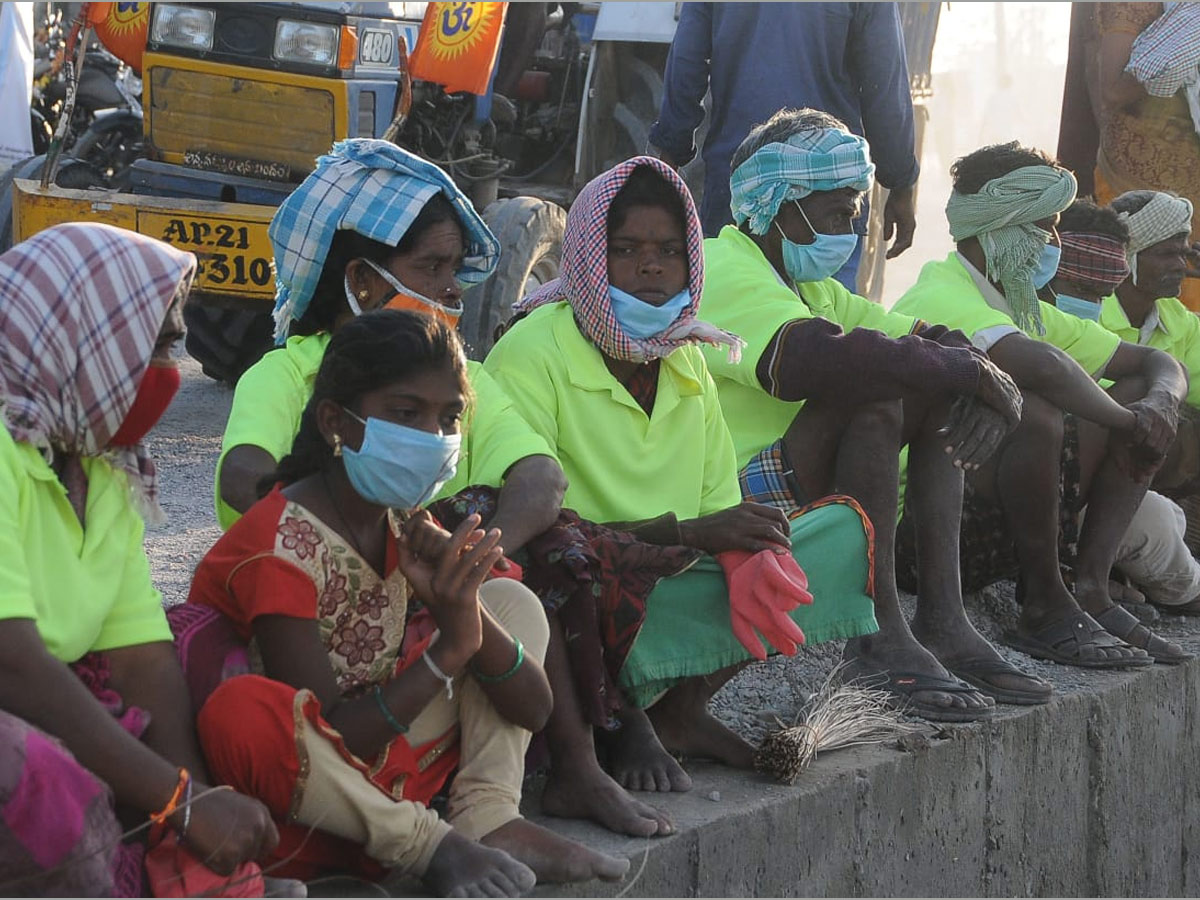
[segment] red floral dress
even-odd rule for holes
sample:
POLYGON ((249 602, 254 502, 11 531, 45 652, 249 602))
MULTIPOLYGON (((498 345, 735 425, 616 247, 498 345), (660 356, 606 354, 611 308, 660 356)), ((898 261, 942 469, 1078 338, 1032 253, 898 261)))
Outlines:
POLYGON ((252 632, 252 622, 261 615, 281 615, 316 620, 333 671, 343 694, 357 695, 390 677, 404 651, 430 633, 419 620, 413 634, 407 629, 413 613, 408 582, 397 567, 396 540, 389 535, 384 576, 380 576, 341 536, 301 505, 291 502, 277 489, 258 503, 214 546, 197 568, 188 602, 212 606, 230 619, 243 639, 249 642, 252 669, 258 674, 264 672, 252 632))

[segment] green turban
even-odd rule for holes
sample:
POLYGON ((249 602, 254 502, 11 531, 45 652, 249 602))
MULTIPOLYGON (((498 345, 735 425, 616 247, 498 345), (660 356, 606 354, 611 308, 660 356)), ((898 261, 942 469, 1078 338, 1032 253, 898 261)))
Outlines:
POLYGON ((952 236, 956 242, 972 237, 979 239, 986 261, 986 277, 1001 285, 1018 326, 1039 335, 1044 333, 1033 277, 1044 247, 1052 235, 1032 223, 1051 217, 1065 209, 1074 201, 1077 189, 1076 178, 1068 170, 1046 165, 1019 168, 987 182, 977 193, 965 194, 953 191, 945 209, 952 236))

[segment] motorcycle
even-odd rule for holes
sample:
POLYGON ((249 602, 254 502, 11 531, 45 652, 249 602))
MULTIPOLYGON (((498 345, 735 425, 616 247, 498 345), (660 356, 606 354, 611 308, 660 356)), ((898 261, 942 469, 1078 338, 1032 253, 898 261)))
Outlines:
MULTIPOLYGON (((128 187, 128 168, 141 153, 143 144, 142 84, 132 69, 97 42, 88 47, 81 70, 75 104, 63 155, 84 161, 102 176, 106 186, 121 189, 128 187)), ((70 22, 65 22, 61 10, 53 9, 46 14, 35 50, 34 86, 31 119, 35 153, 40 155, 48 150, 67 92, 65 70, 62 63, 70 22)))

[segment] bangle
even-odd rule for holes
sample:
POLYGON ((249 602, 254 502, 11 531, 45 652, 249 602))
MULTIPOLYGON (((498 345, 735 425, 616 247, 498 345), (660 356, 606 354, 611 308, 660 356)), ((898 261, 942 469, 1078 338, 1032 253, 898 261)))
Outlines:
POLYGON ((192 812, 193 791, 194 779, 188 777, 186 792, 184 802, 184 810, 182 826, 179 832, 179 839, 183 841, 189 829, 192 812))
POLYGON ((383 717, 387 723, 395 733, 402 735, 408 732, 408 727, 399 722, 387 705, 383 696, 382 687, 379 685, 375 685, 373 692, 376 702, 383 717))
POLYGON ((430 670, 445 686, 448 700, 453 700, 453 679, 449 676, 434 662, 429 654, 428 649, 423 653, 422 658, 430 670))
POLYGON ((514 676, 523 664, 525 657, 525 649, 521 641, 514 636, 513 640, 517 651, 515 661, 507 671, 499 675, 487 675, 479 671, 474 665, 469 666, 471 673, 477 681, 486 684, 494 684, 503 682, 514 676))
POLYGON ((178 810, 179 804, 190 784, 191 778, 187 769, 182 767, 178 770, 179 778, 172 794, 166 805, 158 812, 150 815, 150 821, 155 824, 164 825, 167 819, 178 810))

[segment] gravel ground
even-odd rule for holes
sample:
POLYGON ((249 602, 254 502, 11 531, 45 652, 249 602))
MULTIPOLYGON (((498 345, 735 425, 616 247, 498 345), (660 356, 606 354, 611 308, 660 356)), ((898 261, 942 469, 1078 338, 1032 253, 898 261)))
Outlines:
MULTIPOLYGON (((163 504, 170 521, 148 532, 146 541, 154 579, 168 605, 184 602, 194 567, 220 534, 213 511, 213 473, 232 397, 232 390, 203 376, 196 361, 181 355, 183 380, 180 394, 150 437, 150 444, 161 473, 163 504)), ((748 667, 716 696, 713 709, 728 725, 751 739, 760 739, 780 720, 790 723, 809 694, 814 691, 838 662, 841 644, 829 644, 802 650, 795 658, 774 657, 765 663, 748 667)), ((1013 583, 1003 582, 966 599, 973 623, 987 637, 994 640, 1016 619, 1013 583)), ((1036 661, 996 644, 1005 659, 1050 682, 1061 692, 1084 691, 1125 676, 1113 673, 1093 672, 1036 661)), ((1157 632, 1200 652, 1200 621, 1175 617, 1163 617, 1154 627, 1157 632)), ((914 598, 905 596, 903 600, 910 614, 914 598)))

